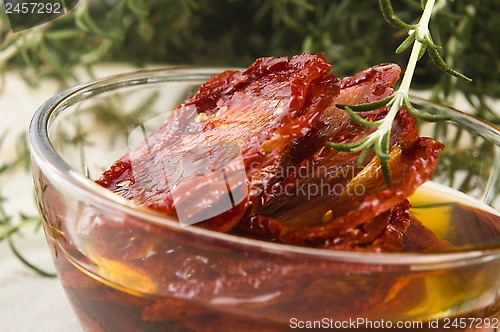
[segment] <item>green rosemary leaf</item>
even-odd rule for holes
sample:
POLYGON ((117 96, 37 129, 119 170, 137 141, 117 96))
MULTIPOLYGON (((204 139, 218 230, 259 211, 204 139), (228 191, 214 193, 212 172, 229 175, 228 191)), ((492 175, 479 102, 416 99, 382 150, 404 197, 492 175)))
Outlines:
POLYGON ((352 110, 351 106, 343 105, 343 109, 349 114, 354 121, 365 126, 374 127, 378 127, 383 122, 381 121, 370 121, 365 119, 358 114, 354 111, 352 110))
POLYGON ((434 43, 434 42, 432 38, 428 32, 423 38, 417 38, 417 40, 425 45, 430 48, 433 48, 439 51, 441 50, 441 47, 434 43))
POLYGON ((386 105, 393 98, 393 94, 389 96, 384 98, 373 102, 359 104, 353 105, 340 104, 336 104, 336 108, 337 107, 341 109, 346 110, 346 107, 349 107, 351 111, 357 112, 361 112, 373 110, 377 109, 386 105))
POLYGON ((358 166, 363 164, 364 161, 368 155, 371 151, 370 149, 364 149, 366 150, 362 150, 357 160, 357 164, 358 166))
POLYGON ((423 45, 422 45, 421 49, 418 55, 418 60, 420 60, 425 54, 427 50, 427 46, 425 44, 423 45))
POLYGON ((381 144, 382 143, 378 140, 377 140, 374 145, 374 148, 375 152, 380 159, 386 159, 386 157, 389 157, 383 152, 381 144))
POLYGON ((443 71, 451 75, 469 82, 472 82, 472 79, 457 71, 449 67, 442 58, 439 53, 437 49, 430 47, 432 48, 428 48, 429 55, 431 59, 436 65, 439 68, 443 71))
POLYGON ((416 36, 416 34, 414 31, 409 34, 409 35, 400 45, 396 50, 395 52, 398 54, 403 53, 408 47, 412 45, 415 40, 416 36))
POLYGON ((433 114, 419 110, 414 107, 409 100, 406 100, 405 103, 406 108, 408 109, 411 114, 418 118, 429 122, 433 122, 451 120, 452 118, 451 116, 444 114, 433 114))
POLYGON ((358 141, 351 143, 341 143, 331 142, 329 141, 325 143, 325 145, 331 148, 333 148, 340 151, 347 152, 356 152, 355 150, 361 146, 361 145, 369 140, 368 136, 358 141))
POLYGON ((382 143, 383 147, 383 148, 386 154, 389 155, 390 145, 390 131, 388 131, 383 137, 382 143))
POLYGON ((383 143, 383 138, 382 138, 380 139, 379 139, 375 142, 374 147, 375 152, 379 159, 382 171, 385 179, 387 183, 391 183, 391 177, 389 164, 389 160, 390 156, 389 153, 383 143))
POLYGON ((381 158, 379 157, 380 162, 382 171, 386 182, 388 184, 390 184, 392 179, 391 176, 390 170, 389 163, 387 159, 381 158))
MULTIPOLYGON (((386 183, 390 184, 391 182, 391 176, 389 164, 390 152, 390 136, 391 132, 389 130, 383 137, 382 142, 381 142, 384 155, 381 160, 381 165, 384 176, 385 177, 386 183)), ((381 158, 380 154, 378 158, 381 158)))
POLYGON ((36 273, 42 276, 47 277, 55 277, 58 276, 54 273, 45 271, 45 270, 38 267, 32 263, 27 260, 18 250, 15 246, 13 242, 11 236, 7 237, 8 244, 11 250, 16 257, 24 264, 36 273))
POLYGON ((379 0, 379 4, 383 15, 387 22, 388 22, 392 25, 397 28, 403 28, 401 29, 411 30, 415 28, 415 26, 407 23, 402 20, 395 15, 393 10, 392 5, 390 0, 379 0))

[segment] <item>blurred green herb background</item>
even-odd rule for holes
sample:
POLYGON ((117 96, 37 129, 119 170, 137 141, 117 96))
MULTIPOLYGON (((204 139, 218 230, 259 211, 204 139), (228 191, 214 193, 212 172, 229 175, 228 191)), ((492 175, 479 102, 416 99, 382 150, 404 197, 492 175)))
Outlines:
MULTIPOLYGON (((21 72, 30 84, 40 83, 46 77, 58 77, 66 86, 79 80, 74 73, 75 66, 91 66, 97 62, 112 61, 132 63, 140 66, 146 64, 173 64, 215 66, 248 66, 257 57, 290 55, 305 52, 323 52, 334 65, 334 73, 338 76, 345 76, 382 62, 406 63, 407 54, 397 55, 393 52, 405 37, 405 32, 394 28, 383 19, 377 1, 325 0, 308 1, 304 0, 207 0, 109 0, 89 1, 83 0, 67 14, 43 25, 14 34, 10 30, 5 13, 0 19, 0 70, 12 69, 21 72)), ((500 124, 499 115, 488 102, 488 98, 500 98, 500 30, 495 22, 500 11, 500 0, 460 0, 454 1, 438 0, 430 29, 437 44, 442 46, 441 52, 448 65, 474 79, 473 84, 464 82, 439 72, 428 59, 422 60, 416 73, 414 88, 433 89, 433 99, 449 104, 459 91, 463 93, 478 116, 496 124, 500 124)), ((420 0, 397 0, 393 4, 396 15, 408 22, 416 22, 422 11, 420 0)))
MULTIPOLYGON (((189 65, 231 67, 246 67, 259 57, 292 55, 304 52, 322 52, 333 65, 335 76, 344 77, 382 62, 394 62, 404 67, 409 54, 396 54, 395 50, 406 37, 406 32, 395 28, 384 20, 377 1, 327 0, 209 0, 80 0, 79 4, 67 14, 45 24, 16 33, 11 31, 5 11, 0 8, 0 75, 10 70, 21 74, 26 82, 35 87, 50 78, 56 78, 64 88, 79 82, 78 69, 85 68, 92 74, 93 65, 105 62, 129 63, 138 66, 189 65)), ((500 126, 500 112, 493 107, 500 99, 500 33, 497 22, 500 5, 500 0, 437 0, 430 28, 436 44, 441 46, 440 53, 449 66, 473 79, 472 84, 441 72, 426 56, 419 62, 413 81, 413 89, 431 91, 431 99, 452 106, 458 95, 465 96, 474 115, 500 126)), ((11 216, 1 208, 6 199, 0 191, 0 240, 7 239, 24 225, 37 225, 37 218, 24 215, 11 216)), ((414 23, 421 17, 423 0, 397 0, 392 3, 397 16, 409 23, 414 23)), ((23 166, 29 155, 25 143, 14 161, 0 160, 0 176, 23 166)), ((22 259, 13 245, 9 239, 12 251, 22 259)), ((0 147, 6 134, 0 132, 0 147)), ((42 275, 48 274, 34 267, 42 275)))

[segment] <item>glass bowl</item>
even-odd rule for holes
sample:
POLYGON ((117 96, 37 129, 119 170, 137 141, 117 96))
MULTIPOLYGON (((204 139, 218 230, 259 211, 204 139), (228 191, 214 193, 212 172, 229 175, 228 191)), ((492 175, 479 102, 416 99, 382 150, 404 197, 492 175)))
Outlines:
MULTIPOLYGON (((118 159, 129 151, 131 134, 138 128, 145 132, 152 131, 164 121, 164 115, 196 90, 201 83, 222 70, 198 68, 170 69, 139 71, 73 87, 51 98, 35 113, 30 129, 34 182, 38 205, 47 239, 60 280, 83 327, 88 331, 281 331, 305 327, 363 330, 388 327, 411 327, 419 330, 440 327, 447 330, 465 330, 477 326, 496 327, 500 313, 500 227, 497 217, 488 227, 494 236, 487 241, 479 240, 471 227, 460 234, 471 234, 471 239, 455 250, 432 253, 369 253, 321 250, 265 242, 210 231, 194 226, 180 227, 178 222, 127 201, 93 182, 118 159)), ((499 130, 456 110, 414 98, 414 105, 434 113, 453 115, 453 121, 422 124, 421 134, 431 135, 446 144, 431 184, 426 187, 429 194, 448 190, 462 201, 480 205, 498 217, 499 204, 500 136, 499 130)), ((456 233, 462 226, 448 218, 444 225, 438 221, 450 213, 437 197, 434 214, 437 225, 429 225, 437 234, 456 233)), ((419 205, 416 197, 416 215, 430 206, 419 205)))

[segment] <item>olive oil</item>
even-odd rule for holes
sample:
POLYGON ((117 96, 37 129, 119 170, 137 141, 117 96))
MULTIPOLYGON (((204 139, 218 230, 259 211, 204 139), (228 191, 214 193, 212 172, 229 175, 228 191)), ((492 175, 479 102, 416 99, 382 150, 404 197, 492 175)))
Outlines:
POLYGON ((494 209, 469 196, 445 186, 437 184, 432 182, 428 182, 420 187, 409 199, 412 205, 410 212, 413 216, 419 220, 439 238, 451 242, 454 246, 461 247, 477 247, 492 245, 499 245, 500 241, 500 213, 494 209))

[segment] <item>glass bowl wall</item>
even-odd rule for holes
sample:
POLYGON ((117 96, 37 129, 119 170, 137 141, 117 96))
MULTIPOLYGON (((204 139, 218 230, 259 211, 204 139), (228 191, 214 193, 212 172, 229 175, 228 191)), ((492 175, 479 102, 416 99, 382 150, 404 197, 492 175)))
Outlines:
MULTIPOLYGON (((236 331, 284 331, 315 321, 328 326, 338 327, 350 320, 357 320, 361 325, 404 322, 428 324, 435 320, 443 324, 447 317, 498 317, 500 310, 500 239, 485 246, 469 247, 461 251, 430 254, 407 253, 395 254, 360 253, 301 248, 246 239, 208 231, 193 226, 181 227, 176 222, 125 200, 92 182, 132 147, 131 134, 139 129, 146 135, 162 124, 166 114, 195 91, 203 81, 221 71, 217 69, 166 69, 136 72, 74 87, 48 100, 36 113, 30 128, 34 181, 37 199, 47 238, 60 279, 83 326, 90 331, 236 331)), ((415 106, 435 112, 452 115, 454 120, 435 124, 423 123, 422 133, 433 136, 447 145, 432 181, 460 191, 471 198, 499 210, 500 135, 498 130, 455 110, 416 99, 415 106)))

